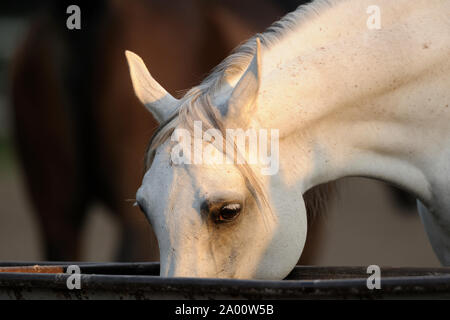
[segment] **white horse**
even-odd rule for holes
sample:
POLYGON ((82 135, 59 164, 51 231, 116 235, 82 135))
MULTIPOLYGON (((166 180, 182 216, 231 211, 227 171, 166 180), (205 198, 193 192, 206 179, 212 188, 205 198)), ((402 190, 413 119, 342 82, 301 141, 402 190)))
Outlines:
MULTIPOLYGON (((129 51, 127 56, 135 93, 161 124, 149 147, 146 174, 136 196, 137 201, 153 226, 160 246, 161 276, 181 276, 274 279, 283 279, 294 267, 303 249, 307 230, 307 218, 302 194, 314 186, 347 176, 362 176, 388 181, 414 194, 418 200, 419 211, 434 250, 444 265, 450 265, 450 0, 351 0, 329 1, 318 0, 287 15, 263 33, 249 40, 226 59, 198 86, 193 88, 180 100, 173 98, 150 75, 141 59, 129 51), (279 129, 279 172, 273 175, 261 175, 261 164, 239 163, 211 164, 174 164, 172 151, 174 147, 173 135, 180 127, 191 131, 194 121, 201 121, 204 129, 212 129, 224 133, 228 128, 279 129)), ((238 150, 248 159, 252 150, 238 150)))

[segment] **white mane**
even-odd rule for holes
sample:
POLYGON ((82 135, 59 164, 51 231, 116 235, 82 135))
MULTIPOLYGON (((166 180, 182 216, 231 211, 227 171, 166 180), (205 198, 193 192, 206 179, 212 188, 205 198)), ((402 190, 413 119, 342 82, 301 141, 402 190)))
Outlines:
POLYGON ((303 24, 310 21, 321 14, 325 10, 332 8, 337 3, 344 0, 316 0, 311 3, 299 6, 296 10, 287 14, 282 18, 274 23, 262 33, 258 33, 238 47, 218 65, 213 70, 199 85, 188 91, 183 100, 190 99, 199 92, 213 94, 221 86, 223 78, 224 79, 242 74, 247 67, 255 53, 256 38, 260 39, 263 46, 269 49, 276 44, 292 33, 296 32, 303 24))
MULTIPOLYGON (((281 19, 273 24, 262 33, 257 34, 238 47, 226 58, 198 85, 189 90, 180 101, 180 105, 175 113, 165 122, 161 124, 151 139, 147 150, 145 164, 145 172, 151 165, 156 149, 168 139, 176 127, 181 123, 188 127, 197 120, 202 121, 204 128, 216 128, 223 131, 222 125, 210 100, 220 88, 224 80, 241 75, 246 69, 255 53, 256 38, 260 39, 262 45, 269 49, 300 28, 305 23, 316 17, 323 11, 330 8, 336 3, 343 0, 317 0, 311 3, 299 6, 296 10, 286 15, 281 19)), ((312 218, 316 213, 325 211, 327 199, 334 194, 334 187, 329 185, 317 188, 309 196, 307 205, 309 214, 312 218)), ((243 175, 247 179, 249 188, 260 206, 267 206, 267 200, 262 187, 249 166, 245 163, 240 169, 243 175)))

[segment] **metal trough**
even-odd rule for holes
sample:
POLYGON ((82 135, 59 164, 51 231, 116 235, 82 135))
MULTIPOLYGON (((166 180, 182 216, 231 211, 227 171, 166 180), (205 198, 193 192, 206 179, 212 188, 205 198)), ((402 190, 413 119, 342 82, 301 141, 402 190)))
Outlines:
POLYGON ((159 277, 159 263, 67 263, 49 262, 27 263, 9 262, 0 264, 0 299, 351 299, 450 298, 450 268, 381 268, 381 289, 368 290, 366 283, 367 279, 366 267, 329 267, 297 266, 284 281, 241 280, 190 278, 167 278, 159 277), (75 264, 81 267, 81 289, 67 289, 67 280, 70 275, 65 273, 67 265, 75 264))

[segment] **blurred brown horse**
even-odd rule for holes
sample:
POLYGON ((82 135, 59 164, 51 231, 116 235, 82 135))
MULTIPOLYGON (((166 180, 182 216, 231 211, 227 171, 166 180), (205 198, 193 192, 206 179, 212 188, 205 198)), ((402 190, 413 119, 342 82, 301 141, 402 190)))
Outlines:
MULTIPOLYGON (((173 0, 169 2, 133 0, 123 1, 86 2, 80 5, 82 16, 82 30, 67 30, 65 21, 68 2, 56 2, 34 22, 25 41, 17 52, 13 72, 13 100, 16 140, 32 202, 38 214, 44 238, 46 258, 52 260, 77 260, 80 256, 80 237, 87 211, 94 201, 101 202, 119 217, 122 235, 121 245, 117 259, 122 261, 158 259, 157 243, 150 226, 141 213, 126 199, 133 199, 142 177, 143 167, 136 167, 136 163, 142 163, 146 144, 157 124, 134 96, 124 56, 125 48, 138 53, 147 63, 156 79, 176 97, 178 90, 194 86, 238 44, 255 33, 263 30, 289 10, 267 0, 227 1, 173 0)), ((304 257, 308 258, 312 252, 310 239, 304 257)), ((309 196, 310 202, 319 198, 309 196)))

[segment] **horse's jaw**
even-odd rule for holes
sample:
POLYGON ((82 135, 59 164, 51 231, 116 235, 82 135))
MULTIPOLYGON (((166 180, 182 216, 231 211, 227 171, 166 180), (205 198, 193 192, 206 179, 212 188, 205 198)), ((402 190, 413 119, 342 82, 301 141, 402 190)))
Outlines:
POLYGON ((233 248, 229 248, 229 243, 220 244, 220 238, 205 233, 185 236, 182 230, 170 234, 166 232, 157 232, 160 243, 161 268, 160 275, 164 277, 190 277, 279 280, 285 278, 290 273, 297 263, 303 250, 307 232, 307 218, 305 204, 300 190, 283 184, 280 176, 270 177, 271 185, 267 187, 272 212, 265 212, 264 218, 258 212, 260 219, 253 219, 242 234, 233 234, 236 240, 233 244, 233 248), (246 233, 254 234, 245 238, 246 233), (170 247, 169 243, 178 245, 170 247))

